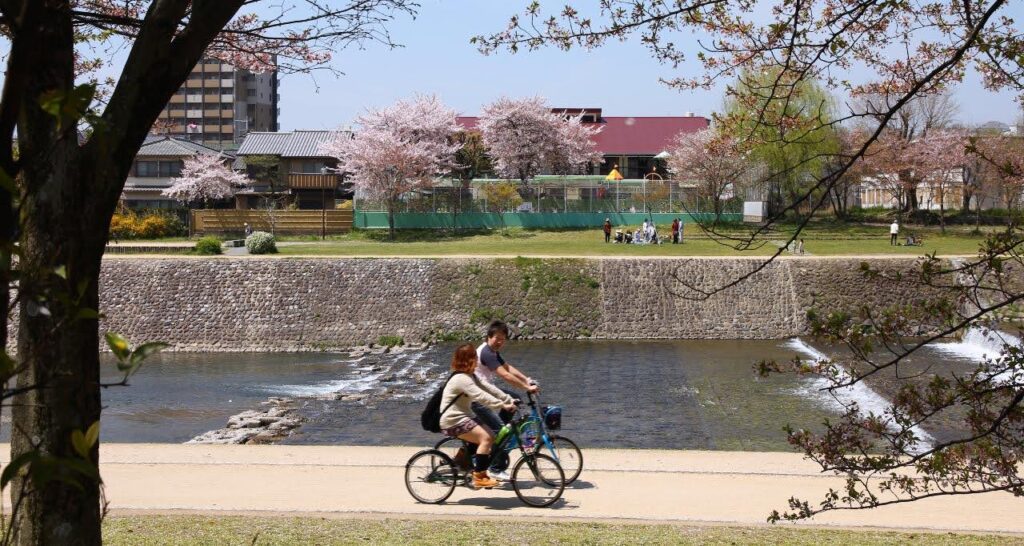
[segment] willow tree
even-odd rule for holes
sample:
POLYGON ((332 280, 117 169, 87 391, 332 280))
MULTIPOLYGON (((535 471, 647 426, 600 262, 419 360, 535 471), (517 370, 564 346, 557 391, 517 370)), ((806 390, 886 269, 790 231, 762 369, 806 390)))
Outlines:
POLYGON ((739 75, 726 102, 724 113, 715 117, 721 132, 729 135, 748 150, 747 161, 763 165, 770 175, 759 182, 771 208, 778 210, 799 199, 822 176, 830 159, 838 154, 840 146, 839 137, 833 125, 835 107, 832 98, 819 82, 775 69, 758 72, 745 71, 739 75))
POLYGON ((415 4, 404 0, 363 0, 326 3, 310 0, 287 3, 239 0, 1 0, 0 35, 9 47, 0 108, 0 265, 2 320, 0 335, 4 380, 17 372, 10 454, 22 472, 14 487, 13 538, 23 544, 97 544, 101 542, 98 443, 81 440, 100 418, 98 279, 110 221, 133 160, 151 125, 199 60, 208 54, 245 69, 290 71, 329 66, 332 51, 370 40, 391 44, 385 25, 396 13, 413 11, 415 4), (96 101, 97 82, 75 80, 99 63, 89 57, 89 41, 102 40, 128 53, 101 102, 96 101), (8 321, 17 302, 17 355, 8 346, 8 321), (76 462, 71 470, 44 472, 54 457, 76 462), (17 281, 17 300, 12 300, 6 287, 17 281))

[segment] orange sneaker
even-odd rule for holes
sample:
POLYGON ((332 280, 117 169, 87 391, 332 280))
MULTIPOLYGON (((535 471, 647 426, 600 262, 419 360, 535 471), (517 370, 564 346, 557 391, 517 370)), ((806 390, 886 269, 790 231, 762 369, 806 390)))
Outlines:
POLYGON ((474 471, 472 474, 473 478, 473 488, 478 489, 485 488, 489 489, 497 486, 498 482, 494 479, 490 477, 486 471, 478 472, 474 471))

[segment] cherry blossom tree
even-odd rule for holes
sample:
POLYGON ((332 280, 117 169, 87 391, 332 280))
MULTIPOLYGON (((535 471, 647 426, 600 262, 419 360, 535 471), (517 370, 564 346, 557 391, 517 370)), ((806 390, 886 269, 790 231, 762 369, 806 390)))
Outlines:
POLYGON ((993 197, 997 197, 1000 203, 1010 214, 1007 219, 1012 224, 1012 211, 1019 210, 1024 194, 1024 139, 1014 136, 984 136, 971 138, 967 148, 968 157, 977 161, 983 176, 987 179, 985 186, 993 197))
MULTIPOLYGON (((415 13, 416 1, 400 0, 278 1, 259 0, 1 0, 0 5, 0 38, 9 46, 0 104, 0 285, 0 382, 14 381, 10 459, 20 465, 11 484, 17 513, 11 517, 8 536, 23 544, 100 544, 99 440, 91 434, 100 418, 99 307, 98 278, 111 218, 136 153, 155 120, 201 58, 208 54, 245 69, 295 71, 326 67, 335 52, 372 41, 394 46, 386 26, 397 15, 415 13), (96 77, 82 72, 97 69, 92 50, 124 51, 123 64, 105 67, 113 76, 107 92, 98 93, 96 77), (9 317, 18 302, 32 302, 18 307, 17 357, 7 347, 9 317)), ((122 339, 113 341, 118 352, 127 349, 122 339)))
MULTIPOLYGON (((846 150, 828 154, 827 165, 764 222, 741 237, 710 231, 711 235, 739 249, 758 248, 758 242, 772 238, 777 222, 795 214, 799 219, 788 242, 757 266, 710 287, 694 283, 679 273, 672 281, 687 289, 680 297, 708 299, 760 273, 800 235, 814 214, 799 217, 798 210, 823 208, 832 190, 861 159, 887 150, 878 145, 888 132, 908 145, 928 133, 903 131, 902 118, 919 101, 945 93, 974 71, 989 89, 1012 92, 1024 99, 1024 38, 1015 21, 1017 4, 1004 0, 898 2, 825 0, 748 2, 740 0, 605 0, 596 5, 573 2, 551 12, 534 0, 502 30, 472 39, 483 52, 533 50, 545 47, 590 49, 635 36, 669 69, 688 69, 661 79, 677 89, 709 89, 745 73, 777 76, 755 90, 761 104, 788 103, 803 81, 820 81, 826 90, 851 97, 844 110, 819 125, 866 125, 862 139, 846 150), (857 100, 865 97, 876 98, 869 106, 857 100)), ((788 440, 824 470, 845 477, 845 488, 827 493, 818 503, 792 498, 788 510, 771 514, 770 520, 807 518, 824 511, 863 509, 939 496, 1002 491, 1024 496, 1024 355, 1019 347, 1005 346, 999 355, 958 376, 917 383, 898 374, 900 363, 943 336, 958 335, 1024 299, 1020 283, 1009 282, 1024 270, 1024 232, 1013 227, 989 236, 973 259, 953 262, 926 255, 912 274, 891 275, 864 264, 865 282, 910 282, 922 298, 911 307, 818 309, 809 316, 813 336, 847 347, 847 355, 809 368, 822 373, 831 394, 886 372, 900 379, 900 391, 881 415, 853 406, 819 432, 793 427, 788 440), (919 429, 951 414, 963 427, 958 437, 931 442, 921 437, 919 429), (930 331, 924 338, 909 335, 917 325, 930 331)), ((755 115, 756 130, 747 133, 785 147, 801 134, 787 135, 792 118, 755 115)), ((764 362, 761 370, 807 373, 807 365, 764 362)), ((908 207, 916 205, 918 180, 900 180, 908 207)), ((901 172, 916 178, 926 170, 912 164, 917 158, 904 154, 901 172)), ((1014 164, 996 156, 1010 178, 1020 174, 1014 164)), ((742 88, 726 86, 727 99, 742 99, 742 88)), ((921 128, 940 128, 942 124, 924 122, 921 128)), ((769 168, 765 179, 784 174, 769 168)))
POLYGON ((201 200, 208 206, 209 201, 230 198, 240 189, 248 185, 249 181, 246 176, 233 170, 225 162, 230 159, 221 154, 198 154, 185 160, 179 177, 172 179, 172 185, 163 191, 162 195, 187 203, 201 200))
POLYGON ((751 169, 751 164, 734 138, 719 133, 710 128, 695 132, 682 132, 675 137, 668 150, 670 156, 667 161, 668 172, 677 180, 691 180, 697 183, 698 196, 711 202, 717 221, 723 210, 723 198, 728 192, 736 193, 739 184, 751 169))
POLYGON ((918 189, 921 185, 928 168, 922 157, 915 153, 916 144, 896 131, 886 131, 878 138, 865 155, 865 164, 866 174, 870 176, 876 186, 891 197, 899 213, 918 209, 918 189))
POLYGON ((578 174, 590 164, 599 163, 604 159, 597 149, 593 138, 602 128, 583 123, 581 114, 576 116, 560 116, 555 122, 555 129, 557 136, 557 147, 548 150, 547 163, 554 174, 578 174))
POLYGON ((540 97, 529 97, 521 99, 502 98, 483 107, 478 126, 496 171, 504 176, 520 180, 521 185, 525 188, 531 179, 546 169, 562 172, 572 172, 588 162, 599 161, 601 156, 596 152, 593 140, 599 129, 586 126, 579 116, 567 117, 553 113, 546 100, 540 97))
POLYGON ((403 196, 416 189, 431 187, 437 175, 451 170, 456 152, 462 144, 451 142, 450 136, 458 130, 455 111, 447 107, 435 96, 421 96, 410 100, 399 101, 391 106, 370 112, 356 119, 357 131, 353 137, 345 133, 323 145, 319 152, 338 159, 339 169, 352 174, 351 179, 356 189, 383 200, 387 208, 390 238, 394 239, 394 214, 403 196))
POLYGON ((931 132, 914 142, 912 153, 920 158, 922 182, 927 187, 930 200, 939 204, 940 229, 945 233, 945 205, 955 187, 962 190, 967 160, 968 137, 963 131, 941 130, 931 132))

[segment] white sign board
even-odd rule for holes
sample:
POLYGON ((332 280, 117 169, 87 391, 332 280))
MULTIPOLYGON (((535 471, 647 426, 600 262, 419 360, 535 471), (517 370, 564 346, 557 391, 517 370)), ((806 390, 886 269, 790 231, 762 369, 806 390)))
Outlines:
POLYGON ((766 214, 766 202, 762 201, 745 201, 743 205, 743 221, 749 223, 759 223, 764 221, 766 214))

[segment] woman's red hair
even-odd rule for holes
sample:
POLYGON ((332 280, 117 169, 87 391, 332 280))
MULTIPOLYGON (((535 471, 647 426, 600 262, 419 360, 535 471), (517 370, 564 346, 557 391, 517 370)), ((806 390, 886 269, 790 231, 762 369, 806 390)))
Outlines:
POLYGON ((478 358, 476 350, 472 344, 464 344, 457 348, 453 357, 451 368, 452 372, 474 373, 478 358))

